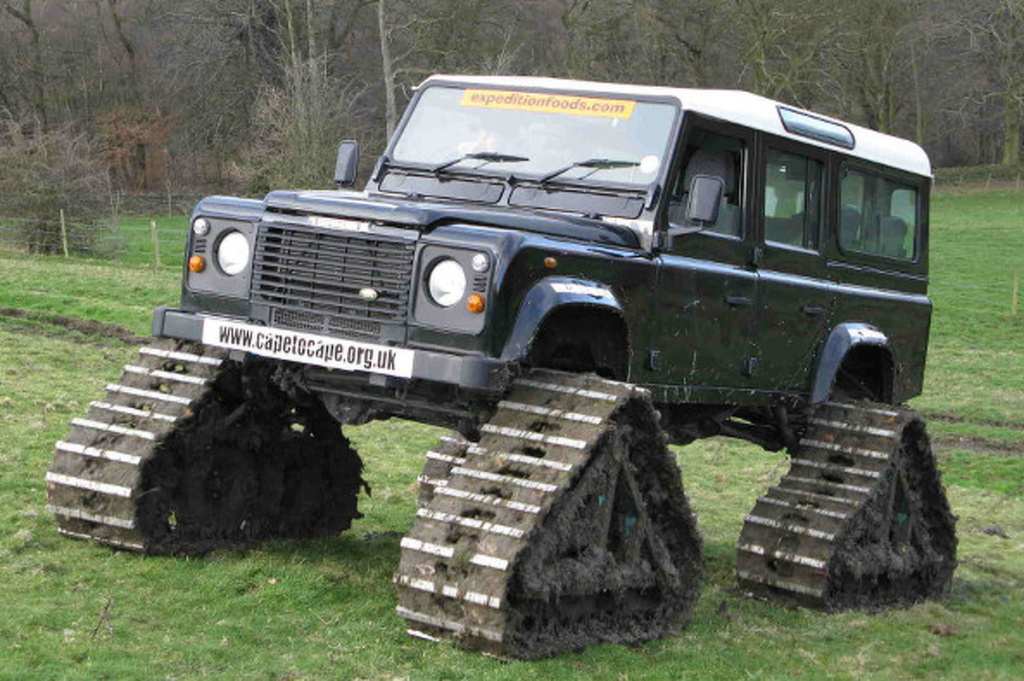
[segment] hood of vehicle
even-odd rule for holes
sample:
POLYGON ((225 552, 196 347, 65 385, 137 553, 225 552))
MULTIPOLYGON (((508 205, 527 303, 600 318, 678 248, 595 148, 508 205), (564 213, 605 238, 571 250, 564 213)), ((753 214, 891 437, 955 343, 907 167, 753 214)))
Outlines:
POLYGON ((639 237, 629 228, 577 216, 505 207, 497 208, 425 201, 412 201, 358 192, 332 191, 274 191, 263 200, 267 213, 286 213, 306 215, 320 215, 343 218, 376 221, 426 230, 454 222, 491 226, 629 248, 640 248, 639 237))

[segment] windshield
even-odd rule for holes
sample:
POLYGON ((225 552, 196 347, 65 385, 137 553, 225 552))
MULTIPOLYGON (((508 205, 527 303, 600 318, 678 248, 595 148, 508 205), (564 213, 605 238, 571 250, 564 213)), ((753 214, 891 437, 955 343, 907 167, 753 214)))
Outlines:
POLYGON ((397 164, 420 164, 449 172, 472 171, 512 174, 521 179, 619 184, 645 187, 654 181, 667 156, 676 109, 673 104, 569 95, 434 86, 424 90, 393 149, 392 161, 397 164))

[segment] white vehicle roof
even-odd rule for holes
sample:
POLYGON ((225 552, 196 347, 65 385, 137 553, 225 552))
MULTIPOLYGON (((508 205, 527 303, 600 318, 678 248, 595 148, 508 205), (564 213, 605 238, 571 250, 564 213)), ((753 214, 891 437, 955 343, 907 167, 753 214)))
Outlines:
POLYGON ((827 149, 838 150, 851 156, 915 174, 931 177, 931 164, 925 151, 915 143, 739 90, 690 89, 594 82, 540 77, 432 75, 421 84, 447 83, 500 88, 528 89, 602 95, 614 94, 629 97, 670 97, 679 101, 682 109, 827 149), (779 106, 845 127, 854 135, 855 147, 848 149, 787 131, 780 120, 779 106))

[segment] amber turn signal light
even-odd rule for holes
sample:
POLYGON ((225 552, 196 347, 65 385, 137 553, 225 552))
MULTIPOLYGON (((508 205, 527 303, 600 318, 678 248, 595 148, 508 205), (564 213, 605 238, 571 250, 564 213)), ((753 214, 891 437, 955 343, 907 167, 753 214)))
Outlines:
POLYGON ((549 269, 553 269, 557 268, 558 264, 558 260, 554 257, 549 256, 544 259, 544 263, 545 267, 549 269))
POLYGON ((201 272, 205 269, 206 263, 204 258, 200 255, 192 255, 188 261, 188 267, 190 271, 197 273, 201 272))
POLYGON ((485 308, 485 300, 483 296, 479 294, 471 294, 467 300, 467 308, 471 313, 478 314, 483 312, 485 308))

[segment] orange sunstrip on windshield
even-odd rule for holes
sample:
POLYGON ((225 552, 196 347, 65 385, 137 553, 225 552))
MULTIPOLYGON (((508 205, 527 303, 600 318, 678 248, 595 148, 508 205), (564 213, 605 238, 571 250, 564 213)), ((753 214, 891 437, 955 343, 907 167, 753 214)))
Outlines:
POLYGON ((482 108, 516 110, 546 113, 556 113, 624 119, 631 118, 636 102, 629 100, 607 99, 577 96, 533 93, 514 91, 466 89, 460 102, 462 106, 482 108))

